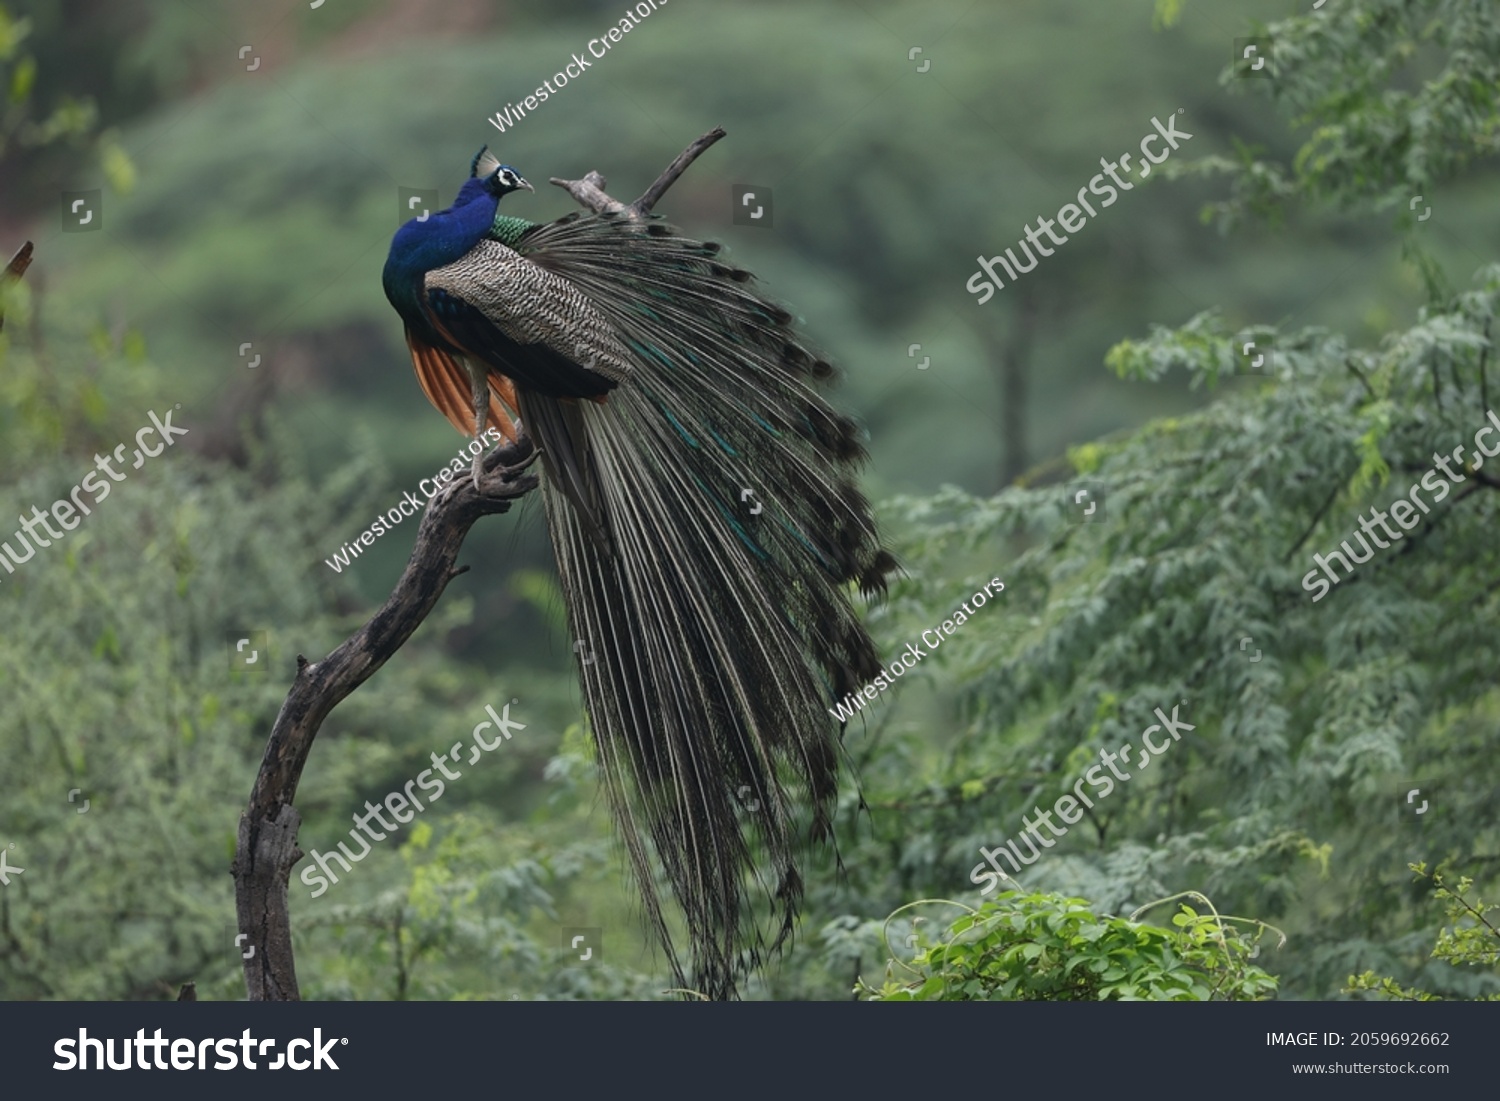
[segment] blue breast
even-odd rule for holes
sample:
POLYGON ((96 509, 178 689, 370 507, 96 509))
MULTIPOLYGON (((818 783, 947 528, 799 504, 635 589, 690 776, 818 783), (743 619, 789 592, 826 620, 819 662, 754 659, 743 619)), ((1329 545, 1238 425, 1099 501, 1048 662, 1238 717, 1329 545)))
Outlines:
POLYGON ((466 255, 487 233, 495 215, 499 199, 484 189, 481 181, 472 179, 465 182, 451 208, 431 215, 424 221, 414 219, 401 226, 394 236, 382 276, 382 282, 388 299, 408 324, 430 338, 434 336, 424 319, 420 298, 423 279, 427 272, 454 262, 466 255))

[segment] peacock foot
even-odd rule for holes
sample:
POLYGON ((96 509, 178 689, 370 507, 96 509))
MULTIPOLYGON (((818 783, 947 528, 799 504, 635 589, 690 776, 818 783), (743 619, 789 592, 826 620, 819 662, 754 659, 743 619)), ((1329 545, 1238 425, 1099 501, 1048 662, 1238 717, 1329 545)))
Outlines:
POLYGON ((515 442, 506 442, 475 458, 474 483, 476 490, 481 496, 514 499, 531 490, 536 484, 536 476, 524 474, 540 456, 540 452, 517 423, 518 435, 515 442))

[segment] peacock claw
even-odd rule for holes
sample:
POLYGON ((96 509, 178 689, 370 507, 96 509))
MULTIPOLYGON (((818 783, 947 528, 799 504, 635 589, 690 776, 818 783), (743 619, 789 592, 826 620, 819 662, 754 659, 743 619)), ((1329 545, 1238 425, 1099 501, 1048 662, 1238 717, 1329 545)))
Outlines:
MULTIPOLYGON (((525 473, 541 455, 529 437, 522 432, 514 442, 507 442, 474 457, 472 480, 476 493, 486 498, 512 500, 535 488, 536 477, 525 473)), ((459 482, 452 482, 449 487, 456 486, 459 482)))

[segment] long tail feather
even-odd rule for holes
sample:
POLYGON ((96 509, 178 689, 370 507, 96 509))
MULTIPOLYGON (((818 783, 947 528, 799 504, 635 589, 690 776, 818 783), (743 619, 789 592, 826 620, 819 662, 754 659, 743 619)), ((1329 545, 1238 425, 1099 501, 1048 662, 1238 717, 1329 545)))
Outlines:
POLYGON ((695 989, 713 998, 733 997, 739 976, 790 933, 803 889, 797 859, 802 837, 831 838, 840 731, 829 704, 874 678, 881 663, 850 601, 849 584, 880 592, 896 561, 880 546, 867 502, 854 485, 853 469, 865 456, 852 422, 834 412, 816 390, 832 370, 797 341, 787 312, 753 293, 748 274, 716 260, 717 246, 690 240, 665 224, 602 215, 570 218, 531 231, 515 246, 527 259, 569 280, 607 317, 633 354, 632 374, 600 404, 521 395, 523 423, 540 426, 562 469, 543 483, 547 516, 572 630, 596 658, 579 667, 607 792, 645 900, 646 917, 684 980, 653 883, 648 838, 686 915, 695 989), (768 923, 746 881, 757 880, 770 902, 768 923), (758 837, 766 864, 757 867, 751 836, 758 837), (608 539, 590 534, 596 517, 608 539))
POLYGON ((529 434, 538 447, 550 482, 558 488, 580 515, 593 538, 607 542, 607 536, 601 521, 601 504, 598 478, 591 461, 589 439, 578 402, 574 400, 563 400, 521 391, 521 416, 529 434))

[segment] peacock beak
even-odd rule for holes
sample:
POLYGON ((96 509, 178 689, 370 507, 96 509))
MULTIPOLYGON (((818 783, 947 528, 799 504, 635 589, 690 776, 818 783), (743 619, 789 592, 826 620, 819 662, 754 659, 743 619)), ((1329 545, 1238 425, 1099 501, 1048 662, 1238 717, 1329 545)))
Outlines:
POLYGON ((525 178, 518 177, 517 182, 517 187, 530 191, 534 193, 535 189, 525 178))

